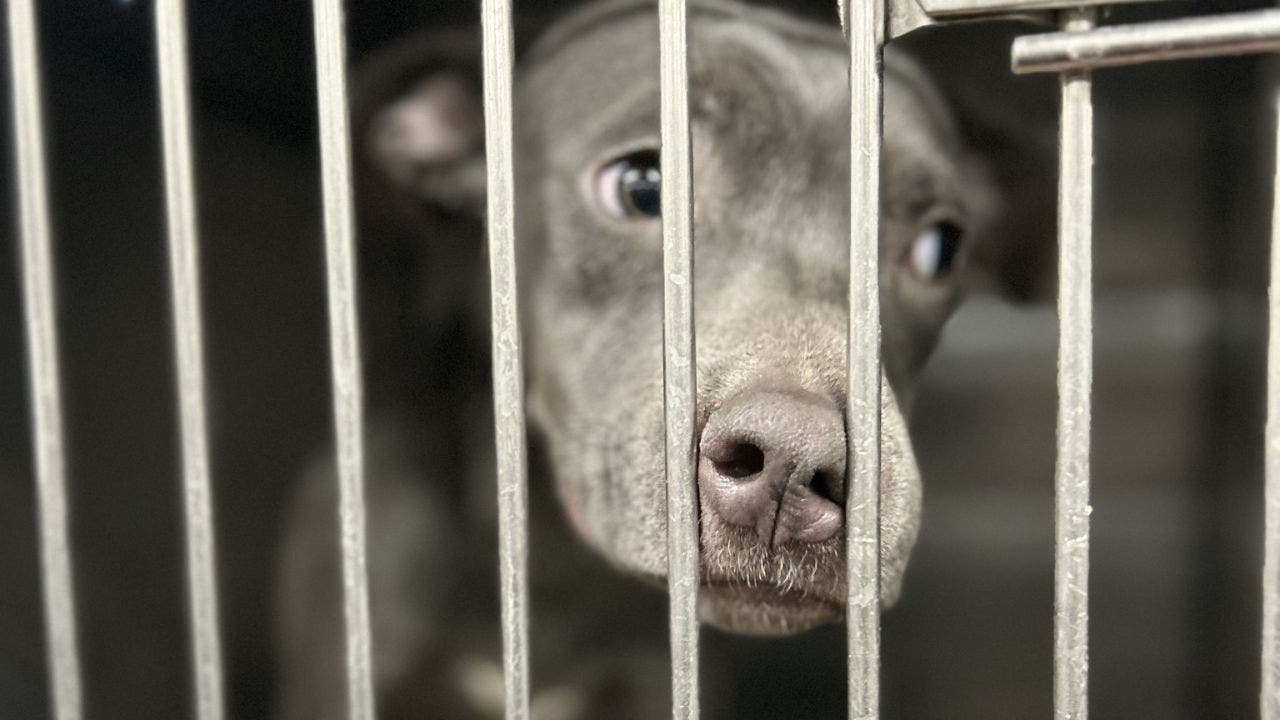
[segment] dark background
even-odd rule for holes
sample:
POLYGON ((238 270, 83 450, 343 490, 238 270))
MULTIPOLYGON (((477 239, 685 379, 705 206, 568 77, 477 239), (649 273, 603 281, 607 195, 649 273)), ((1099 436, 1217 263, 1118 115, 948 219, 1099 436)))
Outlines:
MULTIPOLYGON (((1090 713, 1097 718, 1240 718, 1257 715, 1266 275, 1274 144, 1270 60, 1243 57, 1103 71, 1097 78, 1096 352, 1090 713)), ((178 465, 151 15, 148 2, 65 0, 39 4, 55 244, 77 600, 89 718, 181 718, 190 714, 178 465)), ((221 595, 230 717, 261 718, 269 706, 273 680, 270 584, 281 516, 292 478, 330 439, 309 3, 192 2, 190 18, 221 595)), ((904 600, 884 620, 884 701, 886 718, 1038 718, 1051 716, 1054 364, 1055 318, 1051 304, 1019 308, 978 300, 960 311, 922 383, 912 425, 926 486, 923 532, 908 573, 904 600)), ((47 709, 16 243, 7 239, 0 260, 0 718, 42 718, 47 709)), ((729 704, 731 717, 843 717, 843 631, 829 627, 789 641, 738 641, 707 631, 706 643, 740 645, 729 704)), ((1007 71, 1008 41, 1031 28, 1000 24, 925 30, 908 39, 951 92, 1038 132, 1053 133, 1058 98, 1052 77, 1013 78, 1007 71)), ((472 24, 479 10, 472 2, 354 2, 348 3, 351 59, 426 24, 472 24)), ((0 144, 0 238, 14 238, 12 152, 7 101, 0 144)), ((1108 22, 1244 8, 1247 3, 1204 2, 1119 9, 1108 22)), ((519 6, 522 38, 565 2, 519 6)), ((802 6, 834 21, 834 11, 816 0, 802 6)))

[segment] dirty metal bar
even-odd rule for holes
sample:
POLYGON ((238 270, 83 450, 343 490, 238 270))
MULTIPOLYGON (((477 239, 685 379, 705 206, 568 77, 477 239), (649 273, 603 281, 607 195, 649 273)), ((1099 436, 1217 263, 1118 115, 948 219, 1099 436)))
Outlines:
POLYGON ((1157 0, 905 0, 918 2, 928 15, 938 19, 990 17, 999 15, 1030 13, 1040 11, 1091 6, 1127 4, 1142 2, 1153 2, 1157 0))
POLYGON ((352 720, 375 720, 373 684, 366 551, 366 515, 364 490, 363 407, 357 317, 351 160, 342 5, 342 0, 314 0, 314 20, 322 191, 324 218, 339 507, 346 656, 348 718, 352 720))
POLYGON ((1265 549, 1263 575, 1263 598, 1260 717, 1266 720, 1280 719, 1280 90, 1276 90, 1273 100, 1277 129, 1276 160, 1273 179, 1274 204, 1271 243, 1267 400, 1267 415, 1265 435, 1265 549))
POLYGON ((78 720, 83 712, 69 540, 56 319, 44 149, 35 14, 32 0, 9 0, 8 5, 9 50, 16 172, 18 177, 18 207, 25 320, 27 342, 44 602, 52 711, 56 720, 78 720))
POLYGON ((483 60, 483 84, 488 184, 488 236, 490 260, 495 423, 498 483, 499 537, 506 719, 524 720, 530 717, 529 700, 527 605, 527 472, 521 338, 518 316, 515 237, 512 81, 513 48, 510 0, 484 0, 482 7, 483 60))
MULTIPOLYGON (((1055 663, 1054 682, 1055 716, 1058 720, 1084 720, 1087 716, 1088 654, 1088 613, 1090 450, 1092 364, 1092 196, 1093 138, 1091 78, 1086 70, 1061 75, 1062 106, 1061 110, 1059 211, 1059 323, 1055 551, 1055 663)), ((1066 12, 1064 30, 1083 33, 1093 26, 1094 10, 1075 10, 1066 12)))
POLYGON ((170 265, 184 484, 188 579, 196 717, 200 720, 220 720, 224 717, 222 655, 218 622, 218 608, 214 558, 215 550, 207 444, 204 371, 196 213, 193 170, 185 12, 185 0, 157 0, 155 12, 156 35, 170 258, 170 265))
MULTIPOLYGON (((889 38, 895 38, 926 26, 938 24, 1001 20, 1013 20, 1049 25, 1053 23, 1056 10, 1099 5, 1113 5, 1137 2, 1151 2, 1156 0, 884 0, 886 5, 886 32, 889 38)), ((839 0, 841 18, 847 30, 847 7, 849 0, 839 0)))
POLYGON ((1015 73, 1054 72, 1136 64, 1153 61, 1280 51, 1280 10, 1269 9, 1256 11, 1160 21, 1132 25, 1106 27, 1079 33, 1062 32, 1021 37, 1015 40, 1012 49, 1012 66, 1015 73))
POLYGON ((883 100, 881 83, 883 7, 878 0, 856 0, 847 4, 850 53, 850 106, 851 124, 850 165, 850 246, 847 426, 848 430, 848 487, 846 501, 848 716, 853 720, 867 720, 879 717, 880 615, 880 435, 881 425, 880 304, 878 291, 881 133, 883 100))
POLYGON ((695 720, 699 715, 698 641, 697 597, 699 582, 699 547, 695 484, 696 442, 696 344, 694 330, 694 272, 692 170, 689 116, 687 0, 659 0, 662 176, 662 220, 664 283, 664 356, 668 553, 668 572, 673 694, 672 717, 677 720, 695 720))

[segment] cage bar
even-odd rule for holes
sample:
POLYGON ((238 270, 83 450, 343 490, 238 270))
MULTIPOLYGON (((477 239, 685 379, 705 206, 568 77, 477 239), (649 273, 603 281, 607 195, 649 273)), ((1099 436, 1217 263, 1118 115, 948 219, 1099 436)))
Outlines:
MULTIPOLYGON (((1075 71, 1061 75, 1060 181, 1059 190, 1059 321, 1057 447, 1055 519, 1055 659, 1054 685, 1055 717, 1059 720, 1083 720, 1087 717, 1088 641, 1089 506, 1092 361, 1092 189, 1093 145, 1091 77, 1088 71, 1075 71)), ((1063 28, 1069 32, 1084 32, 1093 26, 1094 14, 1090 9, 1066 12, 1063 28)))
POLYGON ((937 18, 965 18, 986 17, 1003 14, 1086 7, 1091 6, 1127 4, 1138 2, 1152 2, 1156 0, 894 0, 894 2, 917 2, 928 15, 937 18))
POLYGON ((483 0, 482 9, 483 57, 483 95, 488 186, 487 214, 491 285, 493 370, 499 523, 499 546, 506 719, 524 720, 530 716, 529 707, 527 600, 527 467, 521 339, 518 312, 515 235, 512 82, 513 46, 510 0, 483 0))
POLYGON ((1271 245, 1267 394, 1267 414, 1265 436, 1265 539, 1262 597, 1263 606, 1262 625, 1260 716, 1263 720, 1280 719, 1280 89, 1272 97, 1277 123, 1276 163, 1273 181, 1274 200, 1271 245))
POLYGON ((689 105, 687 4, 685 0, 659 0, 663 268, 664 272, 664 396, 667 497, 668 577, 672 671, 672 717, 676 720, 695 720, 699 715, 698 640, 697 598, 699 582, 699 549, 696 486, 696 343, 694 327, 694 273, 692 171, 689 105))
POLYGON ((880 310, 878 285, 880 190, 880 160, 882 121, 882 46, 883 8, 878 0, 848 2, 847 28, 850 48, 850 246, 847 428, 848 432, 848 479, 845 506, 847 601, 848 716, 853 720, 879 718, 880 610, 880 446, 881 412, 880 310))
POLYGON ((82 715, 82 697, 69 538, 59 364, 51 246, 51 225, 48 208, 38 50, 34 5, 30 0, 8 1, 9 56, 16 170, 18 185, 18 212, 25 329, 27 339, 33 448, 52 714, 58 720, 78 720, 82 715))
POLYGON ((219 633, 214 531, 206 427, 205 384, 196 207, 194 189, 185 6, 184 0, 157 0, 155 21, 165 179, 175 352, 177 372, 184 489, 189 604, 196 717, 200 720, 220 720, 224 717, 222 653, 219 633))
MULTIPOLYGON (((1049 25, 1053 23, 1057 12, 1062 9, 1156 1, 1152 0, 885 0, 885 32, 890 39, 904 35, 922 27, 939 24, 964 23, 979 21, 1011 20, 1049 25)), ((848 0, 838 0, 842 25, 847 29, 848 0)))
POLYGON ((1280 51, 1280 10, 1269 9, 1256 11, 1105 27, 1078 33, 1069 32, 1049 33, 1016 38, 1012 50, 1012 66, 1015 73, 1052 72, 1127 65, 1155 61, 1280 51))
POLYGON ((351 159, 342 6, 342 0, 316 0, 313 5, 322 190, 323 200, 337 470, 346 660, 348 716, 352 720, 375 720, 374 693, 372 684, 371 635, 369 612, 364 483, 363 413, 357 313, 351 159))

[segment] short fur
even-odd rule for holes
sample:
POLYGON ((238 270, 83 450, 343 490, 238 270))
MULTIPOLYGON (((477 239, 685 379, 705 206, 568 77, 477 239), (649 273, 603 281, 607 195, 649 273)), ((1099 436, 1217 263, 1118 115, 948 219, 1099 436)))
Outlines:
MULTIPOLYGON (((533 476, 535 527, 547 522, 538 497, 551 480, 577 534, 621 571, 664 584, 666 570, 659 222, 611 217, 592 196, 594 174, 618 156, 658 145, 657 27, 652 1, 594 3, 551 27, 521 62, 516 101, 517 211, 529 410, 536 436, 546 448, 550 474, 533 476)), ((690 12, 695 200, 698 417, 701 428, 714 408, 741 391, 781 383, 831 398, 843 409, 846 386, 849 131, 846 46, 835 21, 825 27, 730 2, 695 2, 690 12)), ((896 600, 919 523, 921 486, 902 410, 909 405, 913 383, 963 292, 983 271, 980 259, 1005 257, 1002 246, 1030 241, 1001 234, 1012 225, 987 160, 972 152, 941 96, 911 61, 889 47, 885 55, 881 269, 884 381, 881 544, 883 604, 896 600), (953 272, 933 282, 910 271, 910 245, 923 230, 944 219, 966 231, 953 272)), ((383 708, 410 716, 482 717, 493 707, 475 683, 494 674, 496 630, 475 619, 474 604, 457 600, 462 588, 491 583, 493 539, 463 533, 452 488, 464 485, 463 497, 492 493, 486 390, 478 385, 450 425, 433 412, 416 429, 396 420, 378 432, 370 452, 369 487, 376 663, 383 708), (464 464, 447 461, 449 443, 465 443, 464 464)), ((474 67, 420 39, 389 52, 357 110, 358 139, 379 213, 398 203, 400 218, 479 215, 484 204, 474 67)), ((842 617, 845 588, 842 535, 820 543, 788 543, 770 552, 747 532, 722 521, 700 502, 704 621, 749 635, 791 633, 842 617)), ((320 467, 295 511, 283 566, 281 602, 285 679, 282 710, 288 718, 330 717, 341 711, 340 665, 316 663, 341 646, 338 599, 324 573, 334 573, 331 473, 320 467)), ((662 713, 666 689, 649 687, 663 673, 663 652, 649 644, 613 650, 586 673, 561 673, 576 699, 546 717, 626 717, 662 713)), ((557 621, 535 624, 535 662, 566 662, 545 655, 594 624, 590 614, 616 592, 602 579, 557 621)), ((564 553, 544 588, 588 577, 564 553)))

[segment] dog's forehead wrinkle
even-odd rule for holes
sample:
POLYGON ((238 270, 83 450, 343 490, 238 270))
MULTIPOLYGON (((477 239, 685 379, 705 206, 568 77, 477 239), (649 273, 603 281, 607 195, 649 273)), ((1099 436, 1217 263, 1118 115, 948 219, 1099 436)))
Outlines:
MULTIPOLYGON (((755 25, 768 28, 797 44, 824 46, 837 49, 846 47, 843 38, 834 21, 825 24, 802 19, 776 9, 719 0, 694 0, 689 3, 690 18, 695 23, 717 20, 748 19, 755 25)), ((587 3, 558 20, 551 29, 542 34, 524 59, 529 62, 544 62, 583 35, 599 31, 620 32, 610 25, 652 17, 657 0, 613 0, 604 2, 587 3)))
MULTIPOLYGON (((811 148, 816 144, 804 135, 838 117, 845 103, 839 99, 844 90, 842 64, 822 55, 804 60, 774 37, 771 49, 744 40, 752 28, 728 24, 704 29, 697 35, 709 37, 705 49, 695 49, 691 59, 692 120, 702 130, 694 142, 710 143, 730 152, 748 150, 745 145, 781 148, 787 146, 811 148), (797 83, 780 79, 806 77, 807 82, 797 83)), ((566 50, 564 69, 543 74, 522 97, 534 117, 544 118, 544 124, 554 136, 552 162, 556 169, 573 170, 614 146, 641 137, 656 139, 660 98, 656 77, 655 45, 625 38, 613 46, 566 50)))
POLYGON ((825 109, 832 95, 847 94, 843 53, 832 53, 828 47, 812 48, 798 45, 784 35, 774 32, 761 33, 758 23, 740 19, 714 23, 695 23, 691 31, 691 62, 696 80, 705 85, 704 91, 748 94, 765 93, 774 101, 797 113, 825 109), (788 82, 795 78, 804 78, 806 82, 788 82), (755 81, 743 87, 742 79, 755 81))

